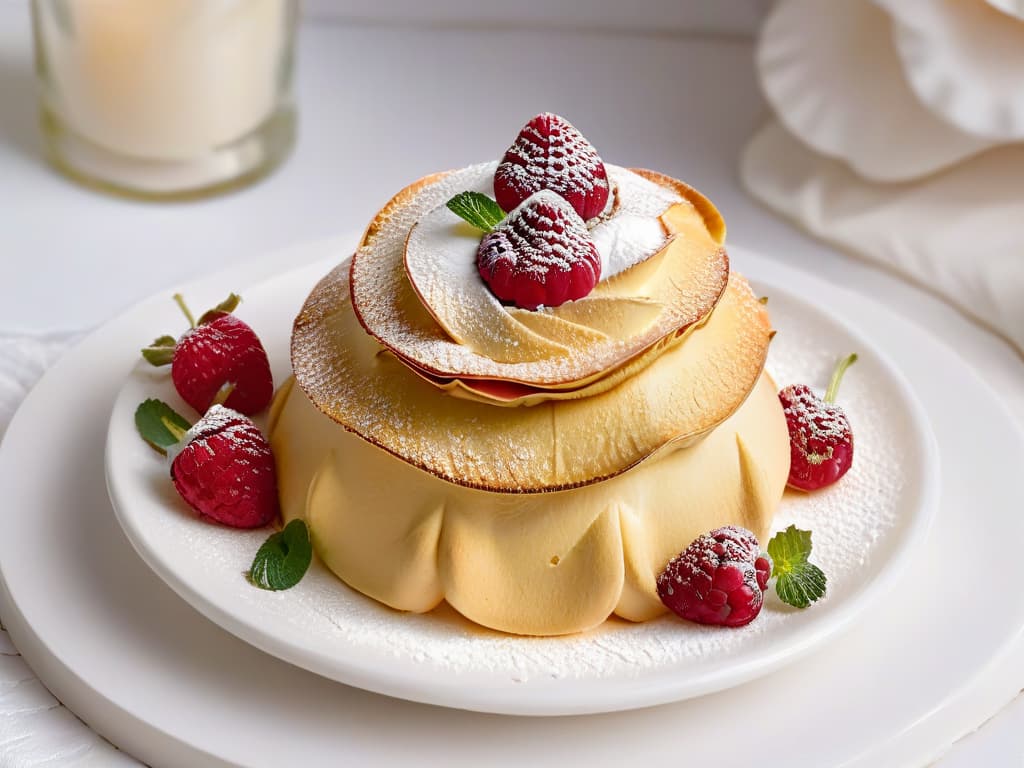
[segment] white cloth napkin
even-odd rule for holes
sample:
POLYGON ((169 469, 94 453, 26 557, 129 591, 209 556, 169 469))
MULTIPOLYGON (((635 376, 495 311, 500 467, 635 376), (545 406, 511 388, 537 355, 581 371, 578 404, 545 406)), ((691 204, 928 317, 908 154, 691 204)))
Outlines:
MULTIPOLYGON (((30 768, 57 766, 75 768, 139 768, 140 764, 105 741, 60 704, 41 683, 18 653, 6 632, 0 627, 0 766, 7 768, 30 768)), ((16 408, 40 376, 77 338, 77 334, 60 333, 37 336, 16 336, 0 334, 0 438, 4 434, 16 408)))
POLYGON ((751 194, 774 211, 842 249, 888 267, 941 296, 1006 339, 1024 355, 1024 187, 1024 145, 998 147, 917 182, 879 183, 862 179, 841 162, 814 153, 775 121, 760 130, 747 147, 741 165, 742 180, 751 194))
POLYGON ((22 335, 0 334, 0 437, 1 439, 16 409, 31 388, 44 372, 74 341, 80 334, 64 332, 41 335, 22 335))

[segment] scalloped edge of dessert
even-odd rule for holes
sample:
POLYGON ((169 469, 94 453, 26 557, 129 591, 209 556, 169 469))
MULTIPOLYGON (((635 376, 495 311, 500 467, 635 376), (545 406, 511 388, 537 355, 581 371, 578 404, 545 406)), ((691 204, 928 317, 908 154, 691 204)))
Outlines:
POLYGON ((282 507, 286 519, 305 517, 319 558, 342 580, 356 590, 398 610, 426 612, 444 600, 477 624, 516 634, 557 635, 581 631, 601 623, 612 613, 631 621, 646 621, 666 612, 656 592, 655 577, 669 558, 706 529, 724 524, 743 525, 764 539, 784 488, 789 463, 788 434, 773 380, 765 371, 743 405, 712 434, 693 446, 667 446, 649 461, 606 482, 560 494, 508 498, 474 489, 456 487, 394 459, 328 420, 288 380, 273 408, 271 435, 282 466, 282 507), (387 514, 367 514, 367 510, 387 510, 387 514), (580 592, 581 578, 589 587, 580 592))
POLYGON ((313 290, 295 321, 292 340, 292 366, 301 388, 319 410, 348 430, 402 460, 456 485, 507 493, 538 493, 586 486, 621 474, 669 445, 686 445, 718 426, 743 404, 762 372, 771 335, 769 316, 740 274, 732 273, 721 301, 705 324, 652 362, 643 375, 626 378, 611 391, 578 400, 550 401, 525 409, 508 409, 446 396, 378 344, 361 326, 349 300, 348 261, 328 274, 313 290))

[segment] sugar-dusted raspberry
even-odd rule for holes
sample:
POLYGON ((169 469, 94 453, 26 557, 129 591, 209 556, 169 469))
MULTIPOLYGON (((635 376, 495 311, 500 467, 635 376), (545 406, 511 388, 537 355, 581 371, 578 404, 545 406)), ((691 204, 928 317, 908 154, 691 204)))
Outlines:
POLYGON ((480 275, 498 298, 526 309, 535 309, 539 306, 557 306, 567 301, 582 298, 590 293, 600 278, 601 268, 600 257, 583 221, 566 201, 554 192, 543 190, 532 195, 481 241, 477 256, 477 264, 480 275))
POLYGON ((671 610, 682 618, 704 624, 738 627, 751 622, 760 612, 763 602, 763 594, 771 574, 771 560, 760 551, 760 546, 754 534, 743 528, 727 526, 702 535, 669 562, 657 580, 657 589, 662 602, 671 610))
POLYGON ((275 463, 269 444, 252 420, 237 412, 215 404, 184 436, 180 444, 169 451, 172 481, 182 498, 202 516, 231 527, 252 528, 266 525, 280 514, 275 463))
POLYGON ((533 118, 520 132, 512 146, 507 150, 495 173, 494 182, 495 199, 504 211, 510 212, 537 191, 551 190, 565 199, 585 221, 600 215, 607 205, 610 192, 606 169, 596 150, 578 130, 562 117, 549 113, 543 113, 533 118))
POLYGON ((824 398, 819 398, 808 386, 800 384, 787 386, 778 393, 783 408, 790 437, 791 460, 788 483, 791 487, 806 491, 813 491, 832 484, 839 480, 852 466, 854 447, 852 430, 844 410, 834 402, 844 372, 858 357, 854 354, 839 362, 824 398))

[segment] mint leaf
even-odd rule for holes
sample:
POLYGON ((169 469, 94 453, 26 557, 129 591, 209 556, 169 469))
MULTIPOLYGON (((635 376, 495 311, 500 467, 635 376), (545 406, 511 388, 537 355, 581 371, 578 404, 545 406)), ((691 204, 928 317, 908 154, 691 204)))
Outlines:
POLYGON ((241 297, 231 292, 226 299, 213 308, 203 313, 197 321, 196 325, 203 325, 215 319, 222 314, 231 313, 237 308, 241 301, 241 297))
POLYGON ((449 209, 470 224, 486 233, 490 232, 505 218, 505 214, 495 201, 480 192, 464 191, 454 196, 446 204, 449 209))
POLYGON ((165 403, 157 399, 146 399, 136 410, 134 419, 137 430, 144 440, 161 453, 166 453, 166 449, 179 442, 180 434, 186 432, 191 426, 189 422, 165 403), (175 434, 175 430, 179 430, 179 434, 175 434))
POLYGON ((767 549, 773 563, 772 576, 776 578, 776 592, 783 602, 798 608, 805 608, 822 597, 826 591, 826 575, 816 566, 808 561, 812 550, 811 532, 798 529, 791 524, 787 529, 778 533, 769 541, 767 549))
POLYGON ((142 357, 155 366, 160 366, 170 364, 173 358, 174 351, 177 343, 173 336, 165 335, 157 338, 148 346, 142 349, 142 357))
POLYGON ((769 541, 768 552, 775 565, 772 575, 776 575, 784 569, 801 562, 806 562, 812 550, 811 532, 798 529, 791 524, 787 529, 778 533, 769 541))
POLYGON ((781 601, 798 608, 806 608, 825 595, 826 589, 826 577, 820 568, 806 561, 787 574, 778 576, 776 584, 776 591, 781 601))
POLYGON ((306 523, 299 518, 288 523, 282 531, 272 534, 258 550, 248 576, 250 582, 260 588, 273 591, 289 589, 297 584, 307 571, 312 559, 312 548, 306 523))

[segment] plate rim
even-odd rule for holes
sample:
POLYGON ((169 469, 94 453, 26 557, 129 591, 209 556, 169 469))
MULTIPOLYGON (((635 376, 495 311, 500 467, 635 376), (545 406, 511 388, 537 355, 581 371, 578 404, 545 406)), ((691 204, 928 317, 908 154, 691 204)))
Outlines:
MULTIPOLYGON (((672 666, 641 670, 633 675, 600 679, 574 678, 569 681, 512 683, 506 678, 495 678, 485 689, 467 685, 451 672, 392 658, 386 666, 366 658, 348 659, 326 653, 309 643, 296 643, 265 629, 243 611, 234 612, 197 590, 164 562, 126 510, 131 501, 120 498, 111 455, 116 433, 125 429, 116 417, 130 379, 124 379, 112 407, 104 454, 104 473, 111 504, 130 544, 150 570, 197 611, 243 641, 289 663, 328 678, 377 693, 416 702, 497 714, 530 715, 575 715, 622 711, 692 698, 739 685, 776 670, 818 647, 845 629, 902 574, 925 541, 938 509, 940 478, 938 447, 924 409, 898 367, 843 317, 829 314, 829 319, 871 353, 898 389, 908 408, 907 415, 922 449, 917 459, 922 480, 912 521, 900 528, 898 545, 879 574, 845 599, 843 605, 832 608, 823 625, 813 624, 786 646, 748 659, 735 659, 723 668, 672 676, 672 666)), ((295 272, 332 267, 334 256, 253 279, 247 286, 253 288, 295 272)), ((824 310, 769 278, 754 276, 753 283, 767 286, 814 313, 824 310)), ((733 246, 741 263, 747 251, 733 246)), ((201 282, 212 283, 217 275, 201 282)))

